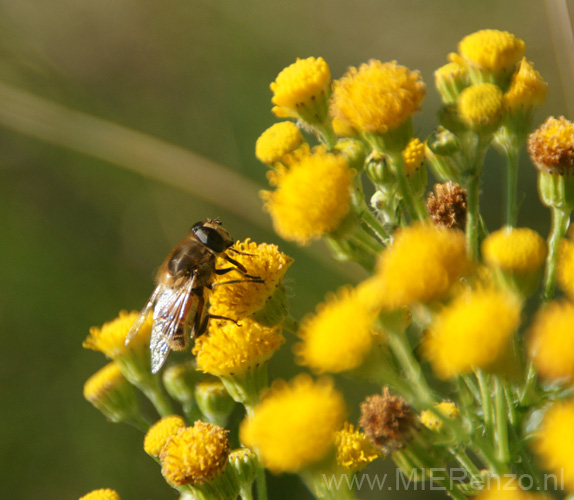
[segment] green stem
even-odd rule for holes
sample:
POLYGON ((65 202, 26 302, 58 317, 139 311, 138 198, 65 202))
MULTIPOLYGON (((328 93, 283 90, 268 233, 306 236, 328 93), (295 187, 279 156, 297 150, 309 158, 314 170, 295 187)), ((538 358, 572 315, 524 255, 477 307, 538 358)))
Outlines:
POLYGON ((405 333, 389 332, 388 339, 389 344, 392 350, 407 378, 413 387, 421 403, 428 406, 434 402, 433 393, 426 380, 419 363, 414 356, 405 333))
POLYGON ((495 401, 496 425, 497 459, 503 464, 508 464, 510 457, 508 438, 508 418, 506 406, 506 398, 504 388, 502 382, 496 377, 495 384, 495 401))
POLYGON ((506 224, 511 227, 515 227, 517 222, 518 214, 517 194, 518 186, 518 174, 519 162, 520 148, 510 144, 505 150, 507 166, 507 178, 506 217, 506 224))
POLYGON ((480 388, 481 396, 481 400, 483 412, 483 419, 487 434, 491 434, 493 423, 493 412, 491 400, 491 394, 489 380, 489 376, 479 369, 476 374, 478 379, 480 388))
POLYGON ((480 475, 480 470, 472 461, 465 451, 455 450, 451 448, 450 451, 454 456, 459 463, 466 471, 471 477, 478 476, 480 475))
POLYGON ((429 218, 423 198, 415 198, 413 194, 407 177, 403 158, 401 152, 396 153, 388 153, 388 157, 390 161, 390 165, 394 172, 398 182, 399 190, 404 201, 407 212, 411 221, 423 221, 429 218))
POLYGON ((556 207, 551 207, 551 228, 548 240, 548 254, 547 258, 544 282, 544 292, 543 299, 546 301, 550 300, 554 295, 556 283, 556 278, 559 250, 561 240, 565 235, 570 222, 570 210, 566 210, 556 207))
POLYGON ((477 260, 478 258, 478 233, 480 221, 479 200, 480 176, 476 173, 468 178, 466 183, 467 197, 467 211, 466 234, 466 240, 467 252, 471 258, 477 260))
POLYGON ((518 419, 514 403, 514 399, 512 394, 512 390, 510 386, 507 381, 502 381, 508 412, 508 420, 510 425, 514 427, 518 424, 518 419))
POLYGON ((295 334, 296 334, 299 328, 299 325, 297 321, 289 314, 287 314, 283 320, 282 324, 283 328, 295 334))
POLYGON ((526 379, 522 393, 520 397, 520 404, 523 406, 527 406, 533 401, 536 390, 537 382, 537 375, 536 370, 532 361, 528 365, 526 379))
POLYGON ((256 482, 257 500, 267 500, 268 496, 267 495, 267 489, 265 473, 265 468, 261 465, 261 461, 259 459, 259 465, 257 469, 256 478, 256 482))
POLYGON ((329 150, 332 150, 337 143, 337 137, 334 131, 330 121, 328 121, 324 124, 318 125, 316 127, 320 135, 319 139, 326 145, 329 150))
POLYGON ((360 216, 363 222, 374 232, 377 237, 382 243, 386 243, 389 239, 389 235, 385 229, 383 225, 375 215, 371 211, 365 204, 363 208, 360 213, 360 216))
POLYGON ((148 377, 139 381, 137 385, 138 387, 152 403, 162 418, 173 414, 173 409, 171 403, 164 393, 160 385, 157 375, 148 377))

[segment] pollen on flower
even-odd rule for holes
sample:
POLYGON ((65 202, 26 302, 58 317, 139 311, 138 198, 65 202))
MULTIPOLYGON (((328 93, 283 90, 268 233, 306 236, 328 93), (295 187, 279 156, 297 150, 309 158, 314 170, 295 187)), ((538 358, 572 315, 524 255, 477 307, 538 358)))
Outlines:
POLYGON ((462 91, 457 102, 457 106, 460 117, 472 128, 480 128, 496 125, 501 120, 504 110, 504 95, 498 86, 490 83, 479 83, 466 88, 462 91))
MULTIPOLYGON (((275 106, 272 110, 275 115, 281 118, 298 118, 301 112, 305 113, 304 108, 316 108, 318 103, 328 98, 330 90, 331 78, 329 66, 323 58, 310 57, 305 59, 298 59, 292 64, 281 71, 270 87, 274 95, 272 101, 275 106)), ((320 106, 312 111, 327 114, 326 101, 324 106, 320 106)), ((316 116, 314 121, 321 122, 325 116, 316 116)))
POLYGON ((572 333, 572 325, 574 325, 574 304, 565 301, 551 303, 537 313, 530 329, 529 345, 530 349, 530 355, 540 376, 548 380, 574 380, 574 337, 572 333))
POLYGON ((558 118, 549 117, 540 128, 535 131, 529 136, 528 145, 528 151, 531 158, 536 167, 540 170, 551 174, 562 175, 570 175, 574 173, 574 124, 563 117, 558 118))
POLYGON ((505 31, 488 29, 478 31, 463 38, 458 46, 459 53, 470 63, 477 66, 482 69, 495 73, 499 73, 513 67, 522 57, 525 49, 525 45, 523 41, 512 34, 505 31))
POLYGON ((436 226, 464 230, 466 225, 467 209, 467 192, 459 185, 448 180, 445 184, 434 184, 434 191, 429 194, 426 204, 429 215, 436 226))
POLYGON ((331 381, 325 378, 315 382, 307 375, 300 375, 289 384, 282 381, 276 382, 267 395, 250 416, 240 426, 240 438, 242 443, 257 450, 265 466, 274 472, 295 472, 306 466, 319 462, 334 448, 335 433, 343 426, 346 410, 343 396, 335 390, 331 381))
POLYGON ((441 378, 448 378, 470 372, 474 368, 489 368, 510 349, 510 340, 520 324, 521 307, 518 300, 509 292, 492 289, 478 289, 464 293, 457 297, 435 317, 423 345, 425 356, 429 359, 436 374, 441 378))
MULTIPOLYGON (((420 420, 423 425, 433 431, 440 431, 443 425, 443 420, 432 411, 430 410, 425 410, 421 413, 420 420)), ((451 401, 444 401, 435 405, 433 407, 447 419, 453 419, 457 417, 459 413, 459 409, 455 403, 451 401)))
POLYGON ((126 347, 125 343, 126 337, 128 332, 135 321, 139 313, 136 311, 129 312, 122 310, 117 318, 110 322, 105 323, 102 327, 91 327, 89 335, 82 344, 84 348, 100 351, 110 358, 115 359, 128 354, 134 351, 140 351, 148 347, 151 333, 152 319, 150 315, 138 333, 126 347))
POLYGON ((407 176, 411 175, 419 169, 423 163, 425 158, 425 145, 417 138, 413 138, 408 144, 406 148, 403 150, 402 154, 405 166, 407 176))
POLYGON ((163 447, 166 445, 167 441, 181 429, 185 428, 185 421, 180 415, 172 415, 171 416, 165 417, 159 420, 147 430, 144 440, 144 451, 149 455, 155 458, 159 458, 163 447))
POLYGON ((337 450, 337 463, 346 469, 352 471, 356 471, 361 469, 373 461, 381 455, 378 449, 374 447, 364 433, 354 427, 351 423, 345 422, 344 428, 336 433, 335 438, 335 443, 337 450))
POLYGON ((360 425, 371 442, 387 456, 397 450, 402 449, 412 437, 412 433, 418 424, 416 415, 404 399, 391 393, 386 386, 381 395, 375 395, 368 397, 361 405, 360 425))
POLYGON ((262 191, 261 196, 265 203, 265 209, 270 213, 276 232, 285 239, 306 245, 313 239, 317 239, 337 229, 349 211, 350 207, 353 172, 344 156, 326 152, 325 148, 317 148, 313 154, 305 156, 290 164, 276 180, 276 191, 262 191))
POLYGON ((115 490, 109 489, 99 489, 91 492, 86 495, 82 496, 79 500, 121 500, 119 494, 115 490))
POLYGON ((574 243, 570 240, 563 239, 561 243, 558 262, 557 279, 560 288, 572 299, 574 299, 574 243))
POLYGON ((230 450, 229 442, 227 436, 228 431, 218 426, 197 420, 193 426, 181 429, 167 441, 161 452, 160 458, 162 463, 162 474, 171 485, 178 486, 189 484, 203 484, 221 473, 225 468, 230 450))
POLYGON ((198 368, 204 372, 219 376, 228 376, 243 373, 264 363, 270 359, 274 352, 278 350, 285 340, 278 327, 266 327, 246 317, 237 324, 231 321, 225 321, 220 323, 212 322, 209 330, 209 334, 196 338, 193 353, 196 357, 198 368))
POLYGON ((376 315, 353 289, 345 288, 336 295, 328 296, 326 302, 318 306, 316 314, 306 317, 303 321, 298 333, 302 340, 294 348, 298 363, 308 366, 317 372, 329 372, 336 373, 353 369, 359 366, 365 357, 373 342, 373 325, 376 315))
POLYGON ((405 228, 398 233, 392 246, 382 253, 375 276, 380 284, 382 299, 388 307, 396 308, 418 302, 428 302, 445 298, 456 281, 471 270, 471 263, 466 252, 464 234, 459 231, 420 224, 405 228))
POLYGON ((352 128, 358 131, 383 134, 390 130, 395 129, 408 120, 415 112, 419 110, 426 94, 426 87, 422 80, 419 72, 411 70, 394 62, 383 63, 377 60, 370 60, 367 64, 363 64, 358 68, 351 67, 341 79, 334 82, 331 111, 334 118, 340 120, 348 122, 352 128))
POLYGON ((504 96, 506 109, 515 112, 527 108, 531 108, 542 105, 546 99, 548 85, 541 76, 539 72, 535 70, 532 63, 523 58, 520 63, 518 69, 513 76, 509 90, 504 96))
POLYGON ((544 417, 541 428, 534 442, 534 448, 543 466, 563 478, 567 490, 574 491, 574 401, 557 402, 550 408, 544 417))
MULTIPOLYGON (((272 296, 278 287, 282 286, 284 276, 294 259, 279 251, 277 245, 264 243, 258 244, 247 239, 242 242, 236 242, 231 248, 242 253, 233 253, 233 258, 246 268, 249 276, 258 276, 264 283, 249 282, 237 271, 233 271, 226 274, 217 276, 214 282, 216 286, 210 296, 210 313, 216 315, 239 319, 248 317, 264 308, 267 303, 272 300, 272 296), (227 285, 217 286, 218 283, 224 283, 231 280, 239 280, 240 282, 227 285)), ((218 258, 219 268, 230 267, 223 258, 218 258)))
POLYGON ((483 241, 482 248, 483 256, 485 261, 489 266, 502 269, 502 270, 523 273, 535 271, 541 267, 546 257, 547 248, 545 240, 534 230, 527 228, 503 228, 492 233, 483 241))
POLYGON ((284 155, 289 153, 299 147, 303 141, 303 137, 299 128, 293 122, 285 121, 273 125, 263 132, 256 142, 256 149, 255 153, 257 158, 264 163, 271 165, 281 160, 284 155))

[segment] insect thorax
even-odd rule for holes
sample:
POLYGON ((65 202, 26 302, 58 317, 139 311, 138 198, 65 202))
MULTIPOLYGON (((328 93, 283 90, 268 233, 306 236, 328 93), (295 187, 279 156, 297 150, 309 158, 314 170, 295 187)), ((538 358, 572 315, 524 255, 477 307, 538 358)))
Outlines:
POLYGON ((197 283, 201 285, 207 284, 210 281, 215 269, 215 256, 200 242, 189 239, 174 249, 168 263, 168 271, 174 281, 176 281, 182 278, 189 277, 195 274, 197 283))

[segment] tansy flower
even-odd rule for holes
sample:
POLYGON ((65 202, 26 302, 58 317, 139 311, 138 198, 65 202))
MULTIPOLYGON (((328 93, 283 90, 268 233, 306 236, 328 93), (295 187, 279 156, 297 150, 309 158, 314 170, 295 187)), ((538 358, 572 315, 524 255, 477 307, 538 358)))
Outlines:
POLYGON ((344 428, 336 433, 335 438, 335 443, 337 450, 337 463, 344 468, 351 471, 356 471, 361 469, 373 461, 380 456, 380 452, 373 446, 365 434, 355 429, 353 425, 345 422, 344 428))
POLYGON ((111 489, 99 489, 91 492, 86 495, 82 496, 79 500, 120 500, 119 494, 115 491, 111 489))
POLYGON ((421 224, 402 229, 397 235, 393 245, 382 253, 378 266, 375 279, 379 281, 381 301, 388 307, 396 308, 418 302, 429 302, 445 298, 453 285, 462 276, 470 271, 471 263, 466 253, 464 236, 462 232, 421 224))
POLYGON ((545 379, 554 380, 567 379, 574 380, 574 337, 573 333, 574 317, 574 304, 567 302, 552 302, 537 313, 530 330, 530 355, 539 374, 545 379))
POLYGON ((185 422, 183 418, 178 415, 172 415, 161 419, 149 428, 144 439, 144 451, 149 455, 157 459, 160 457, 161 452, 167 441, 181 429, 185 428, 185 422))
POLYGON ((281 118, 300 118, 311 124, 322 124, 328 115, 328 100, 330 92, 331 76, 329 67, 323 58, 310 57, 305 59, 298 59, 292 64, 280 72, 275 81, 269 85, 274 95, 272 101, 275 106, 272 110, 275 115, 281 118))
POLYGON ((295 472, 322 460, 333 448, 336 431, 342 427, 346 412, 343 396, 333 388, 332 384, 327 378, 315 382, 307 375, 300 375, 288 384, 282 381, 276 382, 262 402, 256 407, 251 415, 240 426, 240 438, 242 443, 258 451, 265 467, 276 473, 285 472, 295 472))
POLYGON ((254 368, 268 361, 276 350, 284 343, 285 339, 277 327, 265 327, 250 319, 243 319, 238 325, 231 321, 215 322, 211 323, 208 335, 204 335, 195 339, 195 344, 193 348, 193 353, 196 357, 198 369, 216 376, 229 376, 238 375, 254 368))
POLYGON ((520 63, 518 69, 513 75, 510 87, 504 97, 506 109, 514 113, 524 110, 531 109, 544 103, 546 99, 548 85, 541 76, 539 72, 535 70, 532 63, 523 58, 520 63))
POLYGON ((435 78, 435 85, 442 99, 445 104, 453 104, 457 99, 460 94, 469 84, 469 76, 465 66, 455 62, 451 62, 437 69, 434 74, 435 78))
POLYGON ((398 65, 395 61, 386 63, 371 59, 367 64, 363 64, 358 68, 351 67, 341 79, 334 82, 331 111, 334 118, 340 120, 348 122, 352 128, 358 131, 384 135, 387 131, 397 128, 408 120, 415 112, 419 110, 426 94, 426 89, 419 72, 410 70, 404 66, 398 65))
POLYGON ((519 302, 511 293, 492 289, 479 289, 459 295, 436 316, 423 345, 425 355, 430 361, 436 374, 441 378, 452 377, 470 372, 473 368, 487 368, 491 366, 510 350, 511 337, 519 326, 521 309, 519 302))
POLYGON ((489 29, 478 31, 463 38, 458 45, 459 53, 470 66, 484 72, 489 72, 495 75, 511 72, 516 64, 522 57, 525 49, 525 45, 523 41, 512 34, 504 31, 489 29))
POLYGON ((286 121, 277 123, 268 128, 256 141, 256 157, 265 164, 272 165, 280 160, 283 156, 299 147, 303 141, 303 137, 299 128, 292 122, 286 121))
POLYGON ((559 477, 563 478, 567 490, 574 491, 574 401, 566 401, 553 404, 544 417, 541 428, 534 443, 534 448, 540 459, 541 464, 547 469, 551 470, 559 477))
MULTIPOLYGON (((229 456, 228 461, 229 465, 235 470, 241 484, 247 486, 250 492, 251 484, 255 478, 259 467, 257 456, 253 451, 248 448, 240 448, 232 451, 229 456)), ((242 499, 247 495, 241 495, 242 499)))
POLYGON ((404 399, 391 393, 386 386, 381 395, 374 395, 366 398, 365 402, 361 403, 361 415, 359 423, 372 443, 386 455, 391 454, 395 451, 403 448, 412 437, 412 433, 417 425, 417 416, 410 408, 404 399))
POLYGON ((482 251, 484 260, 490 268, 499 270, 505 279, 509 281, 519 293, 526 297, 530 295, 536 290, 542 273, 542 269, 547 251, 546 242, 537 232, 528 228, 512 228, 506 227, 490 234, 482 243, 482 251))
POLYGON ((561 243, 558 264, 557 280, 560 287, 571 299, 574 299, 574 243, 569 240, 563 239, 561 243))
POLYGON ((494 129, 499 123, 503 115, 504 109, 504 95, 498 86, 490 83, 479 83, 466 88, 462 91, 457 102, 457 106, 458 112, 461 118, 469 127, 479 130, 487 130, 494 129))
POLYGON ((91 376, 84 384, 83 393, 86 400, 99 410, 112 422, 117 422, 138 420, 139 408, 135 391, 132 385, 127 381, 116 363, 114 362, 108 364, 91 376))
POLYGON ((425 145, 417 138, 413 138, 408 144, 402 153, 403 158, 406 172, 407 176, 411 175, 419 169, 423 163, 425 158, 425 145))
POLYGON ((323 148, 317 148, 313 154, 305 156, 298 161, 289 165, 277 179, 277 189, 273 191, 262 191, 261 196, 265 203, 265 209, 270 213, 276 232, 285 239, 306 245, 313 239, 317 239, 337 229, 349 211, 350 205, 353 174, 344 156, 329 153, 323 148))
POLYGON ((328 296, 326 302, 318 306, 316 314, 306 317, 302 323, 298 333, 303 340, 294 347, 299 363, 309 366, 317 372, 331 372, 336 373, 353 369, 359 366, 371 347, 373 340, 372 328, 376 315, 354 290, 347 288, 341 290, 337 296, 328 296))
POLYGON ((91 327, 89 335, 82 344, 84 348, 100 351, 110 358, 114 360, 121 357, 141 356, 142 352, 147 352, 151 332, 152 320, 151 314, 137 334, 126 347, 125 342, 127 334, 139 313, 135 311, 129 312, 122 310, 117 318, 110 322, 105 323, 102 327, 91 327))
POLYGON ((574 172, 574 124, 563 117, 558 118, 549 117, 542 126, 530 135, 528 142, 528 151, 533 162, 540 171, 555 175, 566 175, 571 176, 574 172))
POLYGON ((467 209, 467 192, 459 185, 448 180, 445 184, 434 184, 434 191, 428 195, 426 205, 430 216, 434 224, 440 227, 464 230, 466 225, 467 209))
MULTIPOLYGON (((247 317, 251 317, 268 326, 278 325, 287 313, 288 305, 283 279, 286 272, 294 260, 280 251, 276 245, 264 243, 258 244, 247 239, 243 242, 236 242, 231 248, 241 253, 230 252, 234 259, 246 268, 249 276, 256 276, 261 279, 262 283, 251 282, 247 280, 237 271, 233 271, 226 274, 217 276, 214 282, 213 292, 210 296, 210 313, 216 315, 239 319, 247 317), (218 286, 218 284, 238 279, 239 283, 218 286)), ((230 267, 223 259, 219 259, 219 268, 230 267)))
POLYGON ((528 228, 503 228, 490 234, 484 241, 482 245, 482 249, 484 260, 489 266, 508 271, 513 271, 523 273, 535 271, 543 264, 546 256, 546 242, 537 232, 528 228))
MULTIPOLYGON (((443 425, 443 420, 432 411, 430 410, 425 410, 421 412, 420 421, 424 426, 433 431, 440 431, 443 425)), ((459 410, 456 404, 451 401, 444 401, 433 406, 434 408, 447 419, 454 419, 459 415, 459 410)))
POLYGON ((197 420, 193 426, 181 429, 167 441, 161 452, 162 474, 171 485, 180 486, 188 484, 199 485, 211 480, 222 472, 226 466, 229 453, 229 442, 227 436, 228 431, 216 426, 197 420))

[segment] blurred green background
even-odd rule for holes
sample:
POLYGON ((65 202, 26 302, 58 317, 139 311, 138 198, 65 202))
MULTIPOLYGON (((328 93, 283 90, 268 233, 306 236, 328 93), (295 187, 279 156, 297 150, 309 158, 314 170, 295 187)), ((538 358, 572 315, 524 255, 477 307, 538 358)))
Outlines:
MULTIPOLYGON (((94 488, 115 487, 124 500, 177 498, 165 484, 155 463, 142 452, 142 434, 128 426, 110 424, 82 398, 83 381, 106 362, 102 355, 80 348, 90 326, 114 319, 120 309, 140 309, 152 289, 154 270, 191 224, 208 216, 220 216, 234 237, 277 243, 297 260, 289 272, 293 313, 297 318, 313 310, 327 291, 364 276, 355 265, 332 266, 321 243, 302 251, 275 236, 257 198, 257 190, 265 185, 265 170, 253 156, 255 139, 272 123, 269 82, 297 57, 324 56, 335 77, 371 58, 393 60, 421 72, 429 88, 423 111, 414 120, 421 138, 433 130, 439 99, 433 88, 433 73, 464 35, 485 27, 507 30, 526 40, 528 57, 551 85, 547 105, 536 115, 537 125, 549 114, 572 116, 567 104, 572 103, 571 17, 559 8, 574 8, 570 2, 529 0, 488 1, 444 0, 267 1, 263 0, 0 0, 0 287, 1 293, 0 412, 0 497, 13 499, 76 499, 94 488)), ((520 189, 526 195, 519 222, 547 233, 549 217, 536 198, 534 171, 524 154, 520 189)), ((502 166, 494 154, 488 156, 482 202, 489 226, 496 228, 501 224, 502 166)), ((270 477, 271 498, 311 498, 293 477, 270 477)), ((290 377, 295 371, 289 340, 271 364, 272 375, 290 377)), ((352 391, 348 402, 354 417, 361 397, 379 389, 366 385, 352 391)), ((380 498, 383 492, 361 492, 360 498, 380 498)), ((349 392, 352 383, 341 379, 337 383, 349 392)), ((417 492, 426 499, 431 492, 417 492)))

